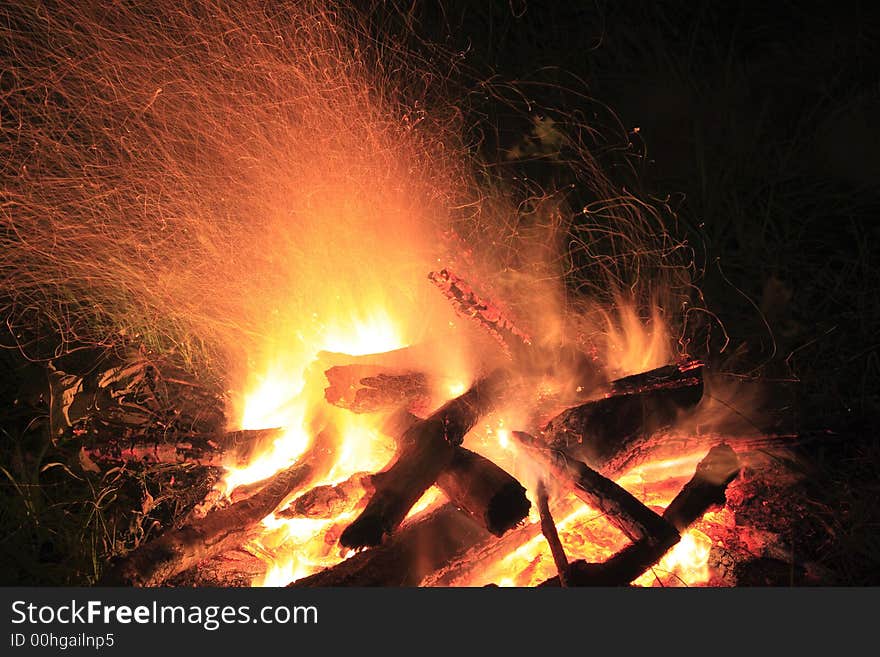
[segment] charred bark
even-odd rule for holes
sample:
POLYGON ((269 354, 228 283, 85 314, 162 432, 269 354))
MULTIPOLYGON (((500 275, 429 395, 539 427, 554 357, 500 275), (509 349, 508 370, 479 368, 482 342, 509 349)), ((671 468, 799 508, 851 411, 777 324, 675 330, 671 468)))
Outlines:
POLYGON ((245 465, 257 447, 279 435, 282 430, 274 428, 255 430, 239 430, 216 436, 195 436, 190 440, 175 442, 152 441, 144 437, 137 437, 103 441, 82 448, 86 456, 95 462, 133 462, 179 464, 187 463, 204 466, 245 465))
MULTIPOLYGON (((593 401, 565 410, 550 421, 541 432, 545 445, 562 449, 575 458, 600 471, 613 459, 643 439, 673 425, 682 413, 695 407, 703 396, 702 366, 696 365, 681 376, 665 381, 663 385, 643 387, 637 391, 624 393, 593 401)), ((629 383, 620 384, 624 390, 632 389, 632 376, 629 383)))

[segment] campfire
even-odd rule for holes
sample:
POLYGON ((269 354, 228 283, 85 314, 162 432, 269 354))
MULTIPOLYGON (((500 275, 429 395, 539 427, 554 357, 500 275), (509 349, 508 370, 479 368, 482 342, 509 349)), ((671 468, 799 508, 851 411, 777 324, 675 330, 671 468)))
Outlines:
POLYGON ((550 350, 518 328, 499 308, 454 273, 444 269, 429 276, 458 313, 501 347, 501 364, 466 383, 419 369, 434 349, 431 345, 404 346, 387 352, 362 354, 319 352, 306 366, 301 390, 287 402, 287 417, 276 400, 285 398, 278 382, 266 381, 245 400, 241 429, 202 444, 100 445, 88 452, 89 459, 223 464, 226 473, 188 521, 137 548, 109 569, 104 582, 143 586, 163 585, 188 571, 223 569, 230 553, 251 553, 264 567, 251 584, 309 586, 370 585, 473 586, 477 585, 560 586, 706 584, 713 523, 722 522, 726 488, 740 473, 740 459, 730 443, 714 433, 678 431, 700 412, 706 374, 703 363, 690 359, 609 380, 599 360, 569 344, 550 350))
MULTIPOLYGON (((611 180, 590 148, 592 126, 526 109, 524 142, 504 155, 566 163, 565 183, 552 190, 525 176, 499 173, 480 158, 467 111, 444 96, 441 58, 418 58, 377 39, 375 26, 353 8, 330 9, 320 2, 285 3, 276 10, 261 2, 137 8, 114 3, 11 13, 4 43, 21 58, 7 78, 4 160, 9 176, 1 261, 9 329, 23 354, 34 343, 49 348, 52 440, 76 445, 83 470, 93 473, 161 464, 200 474, 177 502, 183 513, 137 530, 134 544, 106 546, 115 557, 100 582, 140 586, 211 584, 293 586, 377 585, 480 586, 701 585, 719 582, 713 560, 736 544, 739 519, 727 504, 755 447, 777 443, 780 437, 730 430, 725 421, 752 402, 716 403, 724 379, 706 363, 720 350, 713 314, 694 301, 693 260, 656 209, 611 180), (54 356, 86 346, 126 352, 113 366, 65 370, 54 356), (52 327, 26 344, 28 325, 52 327)), ((157 501, 147 489, 137 518, 144 519, 157 501)))

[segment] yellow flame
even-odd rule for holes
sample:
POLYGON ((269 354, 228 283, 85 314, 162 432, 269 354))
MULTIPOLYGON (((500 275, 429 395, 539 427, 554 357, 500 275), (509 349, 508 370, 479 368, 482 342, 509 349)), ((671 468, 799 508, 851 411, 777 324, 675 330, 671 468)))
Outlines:
MULTIPOLYGON (((388 351, 406 346, 404 338, 388 312, 380 310, 366 317, 360 316, 345 326, 328 327, 310 349, 295 353, 280 354, 244 397, 240 425, 248 429, 280 427, 286 429, 282 435, 258 451, 245 468, 228 466, 225 481, 227 495, 241 485, 263 480, 295 462, 307 448, 312 438, 306 425, 310 413, 323 395, 323 379, 307 380, 307 369, 321 351, 333 351, 356 355, 388 351)), ((255 545, 256 551, 268 561, 267 573, 253 584, 264 586, 281 586, 330 565, 345 557, 334 544, 323 539, 337 528, 354 518, 350 512, 331 519, 283 518, 270 514, 263 522, 263 531, 255 545)), ((331 408, 321 408, 339 438, 334 448, 334 462, 327 475, 313 485, 338 483, 358 472, 373 472, 381 469, 393 455, 394 443, 378 431, 376 418, 331 408)))
POLYGON ((633 582, 640 586, 651 586, 659 583, 665 586, 682 585, 686 586, 702 584, 709 580, 709 571, 708 562, 713 541, 705 534, 696 528, 691 528, 682 535, 681 539, 661 560, 657 565, 633 582))
POLYGON ((407 344, 398 326, 386 309, 378 309, 365 316, 356 316, 350 319, 346 326, 336 326, 329 329, 324 339, 322 350, 327 351, 344 353, 356 356, 391 351, 408 345, 407 344))

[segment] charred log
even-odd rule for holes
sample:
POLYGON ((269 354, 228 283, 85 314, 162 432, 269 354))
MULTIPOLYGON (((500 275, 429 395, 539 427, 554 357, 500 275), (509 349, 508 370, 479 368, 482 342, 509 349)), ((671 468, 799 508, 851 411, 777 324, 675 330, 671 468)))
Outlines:
POLYGON ((546 467, 556 482, 567 490, 571 491, 580 499, 603 513, 609 521, 633 541, 648 539, 659 543, 672 536, 678 539, 676 530, 665 520, 616 483, 560 449, 543 447, 531 436, 522 432, 513 432, 513 436, 523 445, 532 456, 546 467))
POLYGON ((395 460, 388 469, 373 476, 371 482, 375 489, 362 513, 341 535, 340 544, 354 549, 377 545, 402 522, 409 510, 453 461, 456 446, 460 445, 465 435, 482 416, 493 408, 508 380, 508 374, 499 371, 475 383, 469 391, 447 403, 427 418, 418 422, 403 434, 395 460))
MULTIPOLYGON (((695 407, 703 396, 702 366, 697 365, 686 371, 687 376, 669 379, 662 385, 624 394, 619 394, 586 403, 566 410, 551 420, 541 432, 544 442, 549 446, 563 449, 575 458, 600 471, 615 457, 629 450, 630 446, 645 438, 673 425, 682 413, 695 407)), ((624 389, 632 386, 624 383, 624 389)))
POLYGON ((251 532, 265 516, 271 513, 302 485, 312 479, 330 463, 332 453, 327 436, 321 432, 310 450, 294 465, 274 475, 263 488, 248 498, 224 508, 212 510, 202 518, 178 529, 171 530, 134 550, 109 569, 102 579, 103 585, 123 585, 145 587, 159 586, 169 578, 180 573, 201 561, 237 547, 247 540, 251 532))
POLYGON ((297 587, 360 586, 416 586, 429 574, 463 553, 475 544, 487 539, 489 535, 470 518, 449 503, 422 517, 416 517, 407 522, 384 545, 365 550, 328 569, 294 582, 291 586, 297 587))
MULTIPOLYGON (((738 475, 740 467, 736 453, 725 443, 713 448, 699 464, 693 477, 682 489, 669 505, 663 515, 665 521, 682 532, 711 508, 724 504, 727 485, 738 475)), ((627 585, 659 561, 668 550, 678 542, 680 536, 676 534, 658 542, 647 538, 634 542, 603 563, 592 563, 577 561, 571 564, 567 573, 567 580, 570 586, 622 586, 627 585)), ((559 577, 544 581, 540 586, 560 586, 559 577)))
POLYGON ((281 429, 269 429, 233 431, 219 436, 194 436, 191 440, 175 442, 152 441, 145 437, 138 436, 124 439, 106 440, 83 447, 83 451, 88 458, 97 462, 135 462, 177 464, 187 463, 204 466, 243 465, 249 460, 256 448, 280 434, 281 429))
POLYGON ((450 501, 476 519, 483 527, 496 536, 500 536, 523 520, 528 514, 530 503, 526 496, 526 489, 511 475, 490 460, 476 453, 459 446, 455 451, 451 462, 438 477, 436 483, 450 501))
MULTIPOLYGON (((493 535, 500 536, 521 522, 528 514, 530 503, 526 495, 526 489, 510 474, 490 460, 463 447, 456 447, 451 463, 438 477, 436 483, 448 500, 469 514, 493 535)), ((398 412, 389 417, 383 429, 386 434, 397 439, 418 422, 419 418, 407 412, 398 412)))

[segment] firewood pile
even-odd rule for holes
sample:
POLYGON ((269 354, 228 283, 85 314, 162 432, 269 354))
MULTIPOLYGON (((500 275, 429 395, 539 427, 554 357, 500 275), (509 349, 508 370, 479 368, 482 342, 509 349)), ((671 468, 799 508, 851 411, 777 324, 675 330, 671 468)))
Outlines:
MULTIPOLYGON (((742 471, 737 451, 723 441, 695 442, 705 453, 690 478, 662 513, 647 505, 614 481, 626 470, 660 452, 668 453, 681 446, 664 444, 670 427, 702 401, 705 365, 689 358, 661 368, 604 383, 595 361, 566 345, 550 354, 454 274, 444 271, 430 276, 461 314, 476 322, 502 344, 510 359, 507 365, 480 375, 465 392, 430 410, 430 379, 410 357, 416 349, 364 357, 339 357, 325 371, 325 402, 353 413, 382 413, 384 433, 394 439, 397 452, 382 472, 358 472, 343 482, 316 485, 334 464, 336 443, 332 429, 316 430, 309 448, 295 463, 265 479, 204 500, 183 519, 114 561, 103 575, 102 585, 157 586, 186 582, 186 572, 237 551, 253 537, 268 514, 284 518, 331 518, 346 510, 357 515, 335 539, 348 555, 334 566, 295 581, 292 586, 395 585, 452 585, 490 556, 502 554, 542 533, 549 544, 557 572, 544 586, 619 586, 628 585, 658 562, 708 510, 724 506, 727 487, 742 471), (532 501, 525 486, 498 464, 465 446, 467 434, 488 414, 512 401, 532 410, 530 423, 511 433, 518 453, 531 461, 541 475, 532 501), (569 511, 572 503, 550 500, 547 483, 557 493, 570 493, 603 516, 626 537, 628 544, 604 561, 592 563, 564 551, 552 515, 569 511), (546 363, 566 363, 569 386, 549 402, 536 394, 534 381, 548 374, 546 363), (447 501, 409 518, 412 507, 434 485, 447 501), (537 505, 541 523, 527 521, 533 502, 537 505)), ((166 418, 163 436, 104 431, 100 440, 86 435, 81 456, 90 467, 124 463, 186 463, 211 467, 247 463, 252 447, 281 429, 225 432, 212 415, 181 429, 181 414, 166 418)), ((97 392, 113 397, 118 407, 134 395, 155 400, 158 377, 140 377, 146 389, 112 394, 112 381, 105 376, 87 395, 94 406, 97 392)), ((68 402, 89 387, 81 384, 69 387, 68 402)))

